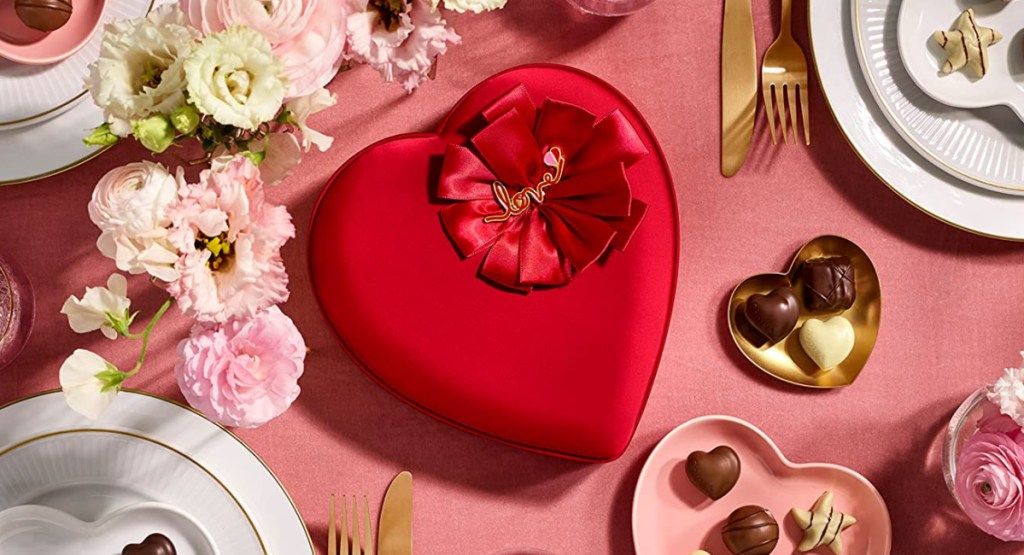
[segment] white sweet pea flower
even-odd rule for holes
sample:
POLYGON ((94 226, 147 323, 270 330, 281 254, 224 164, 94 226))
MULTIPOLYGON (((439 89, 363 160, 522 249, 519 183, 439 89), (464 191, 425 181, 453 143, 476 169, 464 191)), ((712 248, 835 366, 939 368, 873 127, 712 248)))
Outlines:
MULTIPOLYGON (((504 8, 506 4, 506 0, 443 0, 444 8, 460 13, 464 13, 468 11, 475 13, 500 9, 504 8)), ((431 0, 433 9, 437 9, 442 0, 431 0)))
POLYGON ((236 25, 208 36, 193 50, 184 63, 189 98, 200 112, 211 116, 219 123, 233 126, 250 131, 275 118, 283 103, 286 90, 282 65, 272 52, 269 41, 256 31, 246 26, 236 25))
POLYGON ((133 317, 129 313, 130 301, 127 297, 127 281, 121 274, 112 274, 107 281, 107 287, 89 287, 81 299, 71 296, 65 301, 60 313, 67 315, 70 327, 77 333, 88 333, 99 329, 108 339, 116 339, 120 333, 126 333, 133 317))
POLYGON ((62 365, 59 372, 59 380, 67 403, 73 410, 86 417, 94 420, 99 418, 107 409, 119 393, 123 381, 127 376, 97 354, 83 349, 77 349, 62 365))
POLYGON ((293 122, 302 134, 302 146, 307 152, 313 144, 322 152, 328 150, 333 142, 333 138, 308 127, 307 120, 310 116, 336 104, 337 96, 322 88, 309 95, 292 99, 286 103, 286 108, 291 112, 293 122))
POLYGON ((998 406, 1001 413, 1009 417, 1020 426, 1024 427, 1024 367, 1020 368, 1006 368, 1004 373, 996 382, 989 386, 987 396, 988 400, 998 406))

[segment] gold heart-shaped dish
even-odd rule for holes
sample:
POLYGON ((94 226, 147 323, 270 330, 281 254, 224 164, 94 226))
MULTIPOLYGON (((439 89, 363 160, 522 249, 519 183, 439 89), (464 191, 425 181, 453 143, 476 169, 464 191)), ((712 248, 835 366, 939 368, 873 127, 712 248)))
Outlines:
POLYGON ((761 274, 750 277, 739 284, 733 292, 728 305, 728 318, 731 334, 738 348, 753 364, 768 374, 791 384, 814 388, 837 388, 852 384, 863 369, 874 347, 879 329, 881 312, 881 289, 877 273, 867 254, 853 242, 839 236, 821 236, 810 241, 798 251, 788 271, 783 274, 761 274), (799 279, 799 272, 803 263, 811 258, 845 256, 850 259, 855 274, 856 300, 850 309, 840 312, 809 311, 804 301, 804 285, 799 279), (771 345, 749 324, 743 312, 747 298, 755 294, 766 294, 778 287, 791 286, 800 302, 800 316, 796 328, 781 342, 771 345), (829 371, 819 370, 800 345, 799 332, 805 321, 812 318, 825 319, 840 315, 848 319, 854 328, 856 338, 852 352, 840 365, 829 371))

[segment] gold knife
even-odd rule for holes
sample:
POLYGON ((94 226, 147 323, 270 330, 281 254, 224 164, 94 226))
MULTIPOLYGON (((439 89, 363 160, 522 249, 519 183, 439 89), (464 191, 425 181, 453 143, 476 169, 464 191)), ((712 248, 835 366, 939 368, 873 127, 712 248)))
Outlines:
POLYGON ((413 478, 411 472, 403 471, 395 477, 386 492, 381 512, 378 534, 378 546, 377 555, 412 555, 412 540, 413 478))
POLYGON ((751 0, 725 0, 724 18, 722 33, 721 82, 722 106, 722 174, 727 177, 735 175, 744 164, 752 141, 756 110, 758 81, 755 38, 751 5, 751 0))

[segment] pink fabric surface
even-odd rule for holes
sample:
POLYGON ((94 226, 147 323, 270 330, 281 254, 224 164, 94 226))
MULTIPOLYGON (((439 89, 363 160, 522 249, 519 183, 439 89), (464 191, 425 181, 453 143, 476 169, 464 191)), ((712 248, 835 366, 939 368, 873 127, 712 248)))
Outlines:
MULTIPOLYGON (((511 0, 505 12, 457 18, 464 43, 441 61, 439 79, 409 97, 365 67, 339 76, 332 85, 340 104, 316 123, 338 139, 329 154, 310 154, 294 176, 269 195, 290 207, 301 235, 285 249, 293 296, 283 309, 295 319, 311 347, 301 396, 291 411, 262 429, 239 433, 280 476, 308 523, 319 550, 325 549, 327 494, 357 492, 379 497, 396 471, 409 468, 416 475, 415 553, 492 554, 509 548, 536 547, 558 554, 632 553, 630 521, 632 494, 641 466, 656 442, 676 425, 699 415, 721 413, 745 418, 766 431, 793 461, 835 462, 858 470, 874 482, 888 502, 894 525, 894 553, 1012 553, 1020 551, 974 529, 957 510, 943 483, 940 466, 941 434, 954 409, 969 393, 1019 361, 1024 342, 1023 246, 978 237, 940 223, 902 201, 871 174, 840 135, 816 85, 812 88, 813 147, 771 147, 760 118, 750 161, 736 179, 726 180, 719 175, 719 4, 701 0, 661 0, 631 18, 608 20, 575 14, 560 0, 511 0), (432 129, 466 89, 501 69, 527 62, 558 62, 579 67, 612 82, 636 103, 660 138, 674 173, 681 211, 682 246, 678 298, 667 347, 647 410, 625 457, 607 465, 578 464, 522 452, 451 429, 402 404, 371 383, 342 352, 316 308, 306 271, 305 232, 317 194, 335 168, 364 146, 391 134, 432 129), (883 289, 882 327, 873 358, 852 388, 823 392, 794 388, 765 376, 742 358, 727 332, 725 308, 731 288, 749 274, 784 270, 798 246, 823 232, 840 234, 858 243, 874 258, 883 289)), ((103 282, 115 267, 93 247, 98 231, 90 224, 85 206, 94 184, 105 171, 146 154, 126 143, 76 170, 36 183, 0 188, 0 246, 23 264, 38 294, 36 329, 16 365, 0 372, 0 403, 56 386, 59 363, 76 347, 92 348, 123 368, 134 360, 136 343, 73 334, 58 311, 66 296, 103 282)), ((187 320, 172 311, 155 337, 146 371, 132 386, 181 400, 171 373, 176 342, 187 334, 187 320)), ((774 1, 754 0, 759 45, 764 49, 774 36, 774 1)), ((160 292, 136 276, 128 284, 139 305, 149 315, 161 301, 160 292)), ((798 2, 795 24, 801 42, 807 46, 805 3, 798 2)))

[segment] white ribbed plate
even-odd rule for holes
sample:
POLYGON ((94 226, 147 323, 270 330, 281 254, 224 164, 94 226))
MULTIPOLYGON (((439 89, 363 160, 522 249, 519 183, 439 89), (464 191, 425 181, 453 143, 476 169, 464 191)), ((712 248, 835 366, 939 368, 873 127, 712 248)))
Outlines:
MULTIPOLYGON (((84 80, 88 73, 87 66, 98 57, 102 35, 102 24, 87 44, 72 56, 55 64, 40 66, 23 65, 0 58, 0 130, 36 123, 63 113, 85 97, 84 80)), ((102 17, 104 23, 121 19, 131 19, 143 16, 150 10, 153 0, 107 0, 102 17)))
POLYGON ((1016 1, 1006 2, 995 0, 970 5, 974 10, 979 25, 992 28, 1004 35, 1003 39, 989 48, 985 63, 987 75, 979 80, 971 70, 961 70, 946 75, 937 70, 948 58, 944 48, 931 38, 935 31, 950 29, 962 12, 963 6, 958 2, 930 0, 903 0, 898 25, 898 40, 902 58, 910 76, 923 91, 940 102, 954 107, 975 108, 1004 105, 1009 107, 1024 121, 1024 55, 1020 30, 1024 27, 1024 2, 1016 1))
MULTIPOLYGON (((851 6, 854 0, 810 0, 808 18, 816 71, 823 94, 835 119, 851 146, 878 178, 902 198, 922 211, 947 224, 987 236, 1024 242, 1024 197, 1001 194, 970 185, 940 170, 911 148, 887 121, 872 96, 858 60, 851 6)), ((851 182, 844 184, 849 187, 868 187, 876 184, 851 182)))
MULTIPOLYGON (((262 553, 261 542, 249 518, 232 496, 208 471, 184 455, 156 442, 128 432, 81 430, 44 435, 0 452, 0 519, 4 510, 25 505, 38 505, 55 509, 85 523, 100 522, 140 502, 159 502, 175 508, 198 521, 211 535, 214 545, 223 553, 262 553)), ((149 533, 163 532, 156 528, 149 533)))
POLYGON ((0 457, 0 493, 0 511, 15 503, 52 506, 84 521, 94 521, 121 506, 148 501, 167 503, 189 514, 213 535, 218 549, 226 555, 315 555, 307 530, 292 500, 267 466, 238 438, 191 409, 147 394, 125 390, 98 421, 90 421, 68 409, 60 390, 18 400, 0 409, 0 453, 11 452, 0 457), (37 442, 50 452, 47 456, 35 455, 21 464, 19 474, 6 458, 37 442), (61 436, 80 445, 48 443, 61 436), (9 484, 13 477, 41 486, 9 484), (118 457, 108 452, 117 449, 118 457))
MULTIPOLYGON (((999 192, 1020 195, 1024 194, 1024 124, 1005 106, 971 110, 951 107, 936 101, 921 90, 910 76, 903 63, 898 42, 898 24, 901 0, 852 0, 852 20, 858 58, 870 89, 885 116, 908 144, 939 168, 968 183, 999 192)), ((957 0, 933 0, 936 9, 949 9, 953 16, 949 23, 953 22, 960 5, 957 0)), ((1016 44, 1018 55, 1020 43, 1015 36, 1020 29, 1008 29, 1004 40, 1011 45, 1016 44)), ((921 48, 927 48, 925 36, 921 42, 921 48)))

